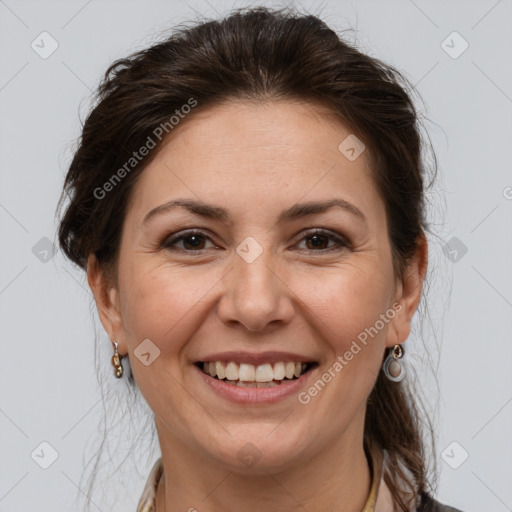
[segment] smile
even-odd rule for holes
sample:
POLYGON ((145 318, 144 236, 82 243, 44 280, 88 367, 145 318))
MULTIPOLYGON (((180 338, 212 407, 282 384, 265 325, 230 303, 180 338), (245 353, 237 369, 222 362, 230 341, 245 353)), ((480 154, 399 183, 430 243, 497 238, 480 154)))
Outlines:
POLYGON ((202 380, 218 395, 233 402, 250 404, 274 402, 299 391, 317 367, 318 363, 285 362, 267 363, 258 365, 221 361, 195 362, 198 373, 202 380))
POLYGON ((199 366, 205 374, 228 383, 240 386, 261 388, 275 386, 280 384, 285 380, 295 380, 308 371, 315 363, 285 362, 268 363, 257 365, 243 363, 239 364, 235 362, 211 361, 209 362, 198 362, 199 366))

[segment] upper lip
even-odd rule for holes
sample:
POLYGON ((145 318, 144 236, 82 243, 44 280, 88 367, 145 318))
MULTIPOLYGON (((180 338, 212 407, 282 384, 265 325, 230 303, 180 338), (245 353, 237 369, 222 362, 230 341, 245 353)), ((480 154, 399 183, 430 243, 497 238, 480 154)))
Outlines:
POLYGON ((207 355, 195 362, 209 362, 224 361, 257 365, 268 363, 285 362, 292 362, 315 363, 316 360, 308 356, 280 351, 270 351, 258 353, 235 351, 229 351, 225 352, 217 353, 207 355))

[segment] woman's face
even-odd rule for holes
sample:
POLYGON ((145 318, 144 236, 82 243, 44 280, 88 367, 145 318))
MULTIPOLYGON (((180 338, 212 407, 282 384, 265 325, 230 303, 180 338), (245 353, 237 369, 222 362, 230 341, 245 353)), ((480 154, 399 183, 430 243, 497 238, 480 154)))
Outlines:
MULTIPOLYGON (((409 322, 419 299, 419 289, 413 295, 394 274, 384 205, 370 177, 367 154, 350 139, 338 147, 352 133, 340 122, 322 115, 314 104, 283 101, 262 103, 232 102, 198 112, 173 130, 169 140, 139 178, 126 213, 120 251, 117 288, 112 288, 101 314, 103 324, 123 355, 127 353, 138 386, 154 413, 162 449, 180 449, 238 471, 276 470, 288 467, 343 442, 361 442, 367 398, 380 371, 385 347, 404 341, 409 333, 409 322), (234 386, 202 373, 197 362, 232 361, 229 372, 243 371, 244 381, 254 379, 254 371, 264 379, 269 367, 279 375, 288 362, 315 362, 315 366, 296 381, 265 387, 234 386), (194 207, 170 206, 177 199, 194 207), (330 208, 309 206, 340 201, 330 208)), ((95 276, 90 269, 90 281, 94 290, 95 276)))

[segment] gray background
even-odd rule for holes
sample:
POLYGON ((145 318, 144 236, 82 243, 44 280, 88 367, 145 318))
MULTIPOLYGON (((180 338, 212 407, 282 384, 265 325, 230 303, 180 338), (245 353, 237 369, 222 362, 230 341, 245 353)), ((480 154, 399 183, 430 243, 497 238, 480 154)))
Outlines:
MULTIPOLYGON (((41 2, 0 0, 0 218, 2 250, 0 254, 0 307, 2 334, 0 385, 0 511, 77 511, 73 499, 85 490, 79 479, 103 410, 94 365, 93 345, 95 328, 106 350, 99 356, 110 377, 110 347, 96 317, 92 317, 86 278, 66 261, 59 250, 52 258, 51 244, 55 237, 54 213, 74 140, 80 131, 79 111, 84 117, 90 93, 111 61, 150 44, 156 33, 195 16, 194 10, 211 18, 247 4, 216 1, 93 1, 41 2), (58 42, 58 49, 44 60, 30 45, 45 30, 58 42), (46 470, 39 466, 51 462, 52 448, 39 444, 46 441, 59 456, 46 470)), ((441 181, 431 197, 437 230, 443 240, 431 240, 431 283, 429 291, 433 329, 430 337, 408 341, 410 360, 421 372, 425 359, 415 347, 425 345, 432 356, 437 382, 425 379, 425 391, 439 415, 436 420, 440 477, 438 498, 467 512, 511 510, 512 410, 512 277, 511 266, 512 174, 510 169, 512 81, 509 52, 512 47, 512 1, 399 1, 303 2, 302 7, 321 16, 333 29, 356 28, 354 37, 361 49, 401 69, 422 94, 429 132, 439 159, 441 181), (453 35, 442 43, 455 30, 470 46, 454 59, 464 42, 453 35)), ((106 482, 106 497, 93 497, 92 510, 134 510, 156 452, 151 460, 137 464, 138 474, 126 463, 124 476, 120 473, 106 482)), ((111 398, 110 406, 115 408, 117 398, 111 398)))

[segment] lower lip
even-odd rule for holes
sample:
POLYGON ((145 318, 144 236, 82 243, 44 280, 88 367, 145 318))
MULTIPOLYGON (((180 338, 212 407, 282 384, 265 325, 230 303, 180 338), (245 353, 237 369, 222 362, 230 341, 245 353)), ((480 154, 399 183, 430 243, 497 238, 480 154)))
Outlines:
POLYGON ((226 383, 222 381, 204 373, 197 365, 193 365, 201 378, 213 391, 222 397, 232 402, 246 404, 269 403, 273 403, 297 393, 308 381, 312 373, 316 371, 318 366, 311 369, 297 379, 289 381, 284 380, 282 383, 276 386, 265 388, 248 388, 226 383))

